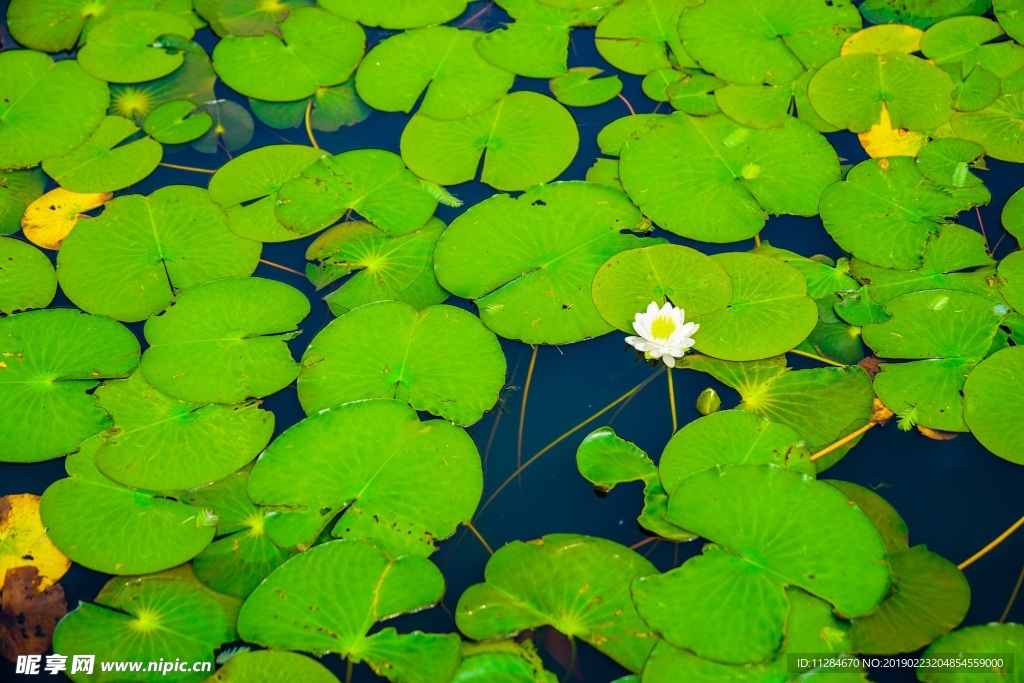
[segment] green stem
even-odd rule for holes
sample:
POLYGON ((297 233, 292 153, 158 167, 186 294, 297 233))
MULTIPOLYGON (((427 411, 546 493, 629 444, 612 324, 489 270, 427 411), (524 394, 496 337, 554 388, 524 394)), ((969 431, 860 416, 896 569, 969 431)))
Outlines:
POLYGON ((678 430, 678 423, 673 376, 673 368, 668 368, 666 372, 667 376, 672 425, 672 434, 674 435, 678 430))
POLYGON ((790 353, 812 359, 836 367, 848 367, 847 365, 813 354, 795 349, 793 349, 788 352, 790 353))
POLYGON ((491 495, 478 509, 474 519, 478 519, 499 494, 527 468, 552 449, 591 422, 639 392, 658 376, 660 371, 652 374, 642 382, 606 406, 561 435, 542 449, 516 469, 491 495))

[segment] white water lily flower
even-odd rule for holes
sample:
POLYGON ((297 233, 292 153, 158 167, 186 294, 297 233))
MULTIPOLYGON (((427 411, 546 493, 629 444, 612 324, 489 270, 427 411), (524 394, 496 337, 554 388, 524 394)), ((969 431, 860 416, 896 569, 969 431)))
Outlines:
POLYGON ((670 368, 675 367, 676 359, 681 358, 695 343, 692 336, 699 328, 698 324, 685 322, 683 309, 678 308, 667 302, 659 309, 657 302, 651 302, 644 313, 637 313, 632 325, 638 336, 628 336, 626 342, 645 354, 647 359, 662 360, 670 368))

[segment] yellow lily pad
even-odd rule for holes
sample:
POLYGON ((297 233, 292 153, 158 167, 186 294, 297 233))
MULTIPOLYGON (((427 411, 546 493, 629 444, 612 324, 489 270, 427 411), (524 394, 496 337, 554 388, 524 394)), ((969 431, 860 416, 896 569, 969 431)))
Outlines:
POLYGON ((870 54, 881 55, 897 52, 909 54, 919 51, 924 33, 921 29, 907 25, 885 24, 870 27, 857 32, 846 39, 841 48, 841 56, 857 54, 870 54))
POLYGON ((38 590, 42 592, 57 582, 69 569, 71 562, 51 542, 41 521, 39 511, 40 497, 30 494, 16 494, 0 498, 0 589, 9 570, 21 567, 34 567, 38 570, 39 578, 38 590))
POLYGON ((84 212, 100 207, 114 197, 111 192, 80 194, 59 187, 44 194, 29 205, 22 217, 21 225, 26 238, 38 246, 56 251, 81 218, 86 218, 84 212))
POLYGON ((928 142, 928 135, 899 128, 893 128, 887 108, 883 103, 881 110, 880 122, 873 125, 869 131, 858 135, 861 144, 865 151, 873 158, 900 156, 916 157, 921 148, 928 142))

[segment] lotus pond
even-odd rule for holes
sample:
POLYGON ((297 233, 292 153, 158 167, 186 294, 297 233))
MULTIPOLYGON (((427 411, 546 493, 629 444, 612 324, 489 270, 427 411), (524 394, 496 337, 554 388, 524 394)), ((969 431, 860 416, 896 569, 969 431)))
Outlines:
POLYGON ((954 683, 1023 680, 1024 476, 1024 173, 1024 0, 241 0, 10 0, 0 56, 0 680, 29 680, 14 664, 25 655, 96 655, 94 673, 64 671, 73 681, 389 681, 405 683, 911 681, 954 683), (790 655, 832 660, 905 654, 1019 659, 985 669, 797 665, 790 655), (163 660, 210 664, 206 672, 112 674, 98 662, 163 660))

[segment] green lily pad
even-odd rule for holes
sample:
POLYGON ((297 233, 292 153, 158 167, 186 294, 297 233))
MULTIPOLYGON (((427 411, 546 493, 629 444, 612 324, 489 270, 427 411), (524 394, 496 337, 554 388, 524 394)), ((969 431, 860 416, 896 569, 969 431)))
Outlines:
POLYGON ((770 85, 752 85, 730 84, 715 90, 714 97, 723 114, 741 125, 759 129, 782 127, 794 115, 820 132, 835 132, 838 128, 821 118, 813 108, 808 97, 808 85, 816 72, 812 70, 804 73, 789 83, 770 85))
POLYGON ((1024 243, 1024 187, 1014 193, 1007 201, 1003 208, 1001 215, 1001 222, 1006 231, 1011 235, 1017 238, 1019 243, 1024 243))
POLYGON ((46 178, 40 169, 26 170, 0 171, 0 235, 12 234, 19 230, 21 218, 29 204, 42 195, 45 188, 46 178))
POLYGON ((237 653, 211 677, 207 679, 208 683, 276 683, 281 680, 292 679, 300 680, 304 683, 339 683, 339 679, 327 668, 314 659, 293 652, 273 650, 257 650, 237 653))
POLYGON ((692 540, 694 535, 667 522, 664 518, 668 497, 659 477, 657 468, 646 453, 634 444, 621 438, 609 427, 602 427, 588 435, 579 446, 576 456, 578 468, 582 476, 602 491, 610 491, 618 484, 641 480, 644 484, 644 506, 637 520, 643 528, 663 538, 679 541, 692 540))
POLYGON ((291 559, 273 572, 246 600, 239 615, 238 630, 241 638, 264 646, 301 651, 320 656, 328 652, 337 653, 353 662, 364 662, 395 683, 445 683, 453 677, 459 662, 459 637, 453 634, 399 634, 391 627, 370 635, 369 630, 373 623, 432 606, 440 601, 444 588, 443 578, 439 570, 427 560, 413 556, 392 558, 363 541, 333 541, 313 548, 291 559))
POLYGON ((681 245, 663 244, 618 253, 601 266, 593 280, 592 293, 597 310, 605 320, 618 329, 633 334, 634 315, 644 311, 652 301, 661 306, 667 301, 684 310, 686 320, 701 323, 707 316, 728 306, 732 298, 732 283, 726 270, 713 259, 693 249, 681 245))
POLYGON ((784 584, 775 573, 713 544, 704 545, 702 555, 687 560, 682 566, 664 574, 641 577, 632 583, 633 598, 642 619, 666 641, 674 646, 688 649, 701 657, 728 664, 746 664, 760 662, 777 653, 782 645, 789 606, 784 584))
POLYGON ((40 250, 29 244, 17 239, 6 237, 0 237, 0 315, 8 315, 12 313, 33 309, 46 308, 54 298, 56 291, 56 276, 51 262, 40 250))
POLYGON ((566 73, 571 29, 575 27, 595 26, 608 11, 608 6, 600 6, 601 2, 589 3, 585 9, 563 9, 542 4, 533 0, 496 0, 496 4, 507 12, 514 22, 504 28, 489 32, 478 41, 477 48, 482 57, 494 65, 518 75, 536 78, 553 78, 566 73))
MULTIPOLYGON (((686 357, 680 362, 683 366, 706 372, 739 392, 741 399, 739 407, 774 422, 789 426, 805 440, 812 451, 816 452, 868 423, 871 417, 874 394, 869 374, 859 367, 794 370, 787 368, 783 358, 749 362, 728 362, 695 355, 686 357)), ((815 462, 819 472, 839 459, 846 452, 840 449, 831 455, 815 462)))
POLYGON ((297 238, 331 226, 351 210, 358 213, 390 236, 399 236, 413 233, 430 221, 438 202, 425 190, 417 177, 407 169, 401 158, 392 152, 376 149, 363 149, 323 157, 283 184, 277 192, 276 219, 297 238))
POLYGON ((393 398, 407 403, 418 411, 424 411, 463 426, 475 423, 495 404, 505 381, 506 362, 497 338, 473 314, 451 306, 431 306, 421 311, 401 301, 380 301, 353 310, 334 321, 317 334, 305 352, 298 380, 299 401, 308 415, 339 404, 370 398, 393 398))
POLYGON ((544 665, 532 642, 528 640, 521 644, 506 640, 501 640, 485 643, 462 643, 462 659, 458 670, 452 683, 557 683, 558 679, 554 674, 545 670, 544 665))
POLYGON ((1016 251, 1007 256, 1000 264, 998 273, 1001 282, 1000 291, 1007 303, 1019 312, 1024 310, 1024 252, 1016 251))
POLYGON ((836 657, 851 649, 846 623, 836 619, 829 604, 798 589, 786 589, 789 611, 786 618, 786 632, 782 650, 775 656, 763 663, 755 665, 729 665, 701 658, 689 651, 675 647, 666 641, 660 641, 651 654, 643 672, 642 683, 676 683, 681 680, 690 683, 719 683, 724 680, 733 683, 784 683, 794 680, 794 676, 808 683, 829 683, 837 680, 842 683, 867 682, 867 677, 854 667, 840 671, 833 669, 816 671, 807 667, 793 667, 789 658, 792 654, 804 657, 815 654, 829 658, 836 657))
POLYGON ((194 36, 194 28, 187 20, 166 12, 152 11, 130 11, 120 13, 92 27, 85 36, 85 45, 78 51, 77 60, 83 69, 94 77, 110 82, 135 83, 157 79, 169 74, 182 65, 184 58, 182 50, 178 49, 179 41, 187 44, 194 36))
POLYGON ((481 113, 506 95, 512 86, 514 75, 485 61, 477 52, 474 46, 483 33, 442 26, 403 32, 379 43, 367 54, 356 75, 356 89, 365 103, 377 110, 408 113, 419 103, 419 114, 434 119, 461 119, 481 113))
POLYGON ((295 9, 316 4, 315 0, 228 0, 195 0, 196 10, 209 24, 212 30, 220 37, 233 36, 258 36, 269 32, 280 36, 279 24, 295 9))
POLYGON ((859 9, 868 21, 878 24, 889 23, 907 24, 919 28, 924 29, 941 20, 956 16, 973 15, 983 15, 989 8, 992 0, 866 0, 859 9))
POLYGON ((113 417, 113 428, 102 434, 103 444, 95 455, 96 465, 102 473, 122 485, 150 490, 195 488, 222 479, 254 459, 270 441, 274 426, 274 414, 260 409, 258 402, 230 406, 218 405, 202 406, 177 400, 162 394, 149 385, 137 371, 127 380, 107 382, 96 390, 98 405, 113 417))
POLYGON ((180 500, 195 507, 212 510, 216 518, 216 539, 193 559, 193 568, 198 579, 211 588, 221 593, 244 599, 277 567, 284 563, 293 553, 279 547, 270 540, 266 532, 266 523, 270 510, 252 503, 247 494, 249 471, 243 470, 212 484, 186 492, 180 500))
POLYGON ((503 191, 516 191, 553 180, 567 169, 575 156, 579 142, 579 134, 571 114, 553 99, 533 92, 523 91, 507 95, 489 109, 475 116, 455 121, 439 121, 417 113, 404 129, 401 140, 402 158, 412 171, 424 179, 443 185, 453 185, 473 180, 482 162, 481 182, 503 191))
POLYGON ((788 264, 769 257, 746 253, 728 253, 710 257, 724 269, 732 281, 732 299, 728 306, 703 316, 700 330, 694 336, 696 350, 719 359, 739 361, 766 358, 791 350, 807 338, 817 322, 817 307, 807 293, 807 282, 801 273, 788 264))
POLYGON ((304 170, 324 156, 323 152, 308 146, 292 145, 270 145, 249 151, 231 160, 219 168, 210 180, 209 189, 210 198, 223 209, 230 229, 236 234, 251 240, 263 242, 278 242, 296 239, 301 236, 280 224, 275 214, 280 188, 288 181, 299 176, 304 170))
POLYGON ((46 54, 23 50, 8 50, 0 54, 0 92, 4 92, 4 101, 0 103, 0 168, 9 169, 36 165, 44 158, 69 152, 83 142, 100 125, 109 102, 109 90, 106 84, 84 72, 75 60, 54 61, 46 54))
POLYGON ((183 291, 165 312, 147 320, 144 333, 149 346, 143 357, 141 367, 146 379, 157 389, 175 398, 195 403, 238 403, 250 397, 268 396, 286 386, 296 378, 299 368, 292 358, 286 342, 299 333, 296 327, 309 313, 310 303, 301 292, 280 282, 258 278, 238 278, 212 281, 183 291))
POLYGON ((72 302, 86 311, 126 321, 141 321, 165 308, 176 292, 213 280, 248 276, 256 269, 262 245, 231 234, 222 213, 200 188, 178 185, 161 188, 148 197, 141 195, 128 195, 112 199, 100 217, 80 223, 65 240, 58 255, 58 274, 62 288, 72 302))
POLYGON ((264 123, 272 128, 283 129, 299 128, 304 125, 306 108, 312 100, 310 115, 310 125, 315 131, 335 132, 343 126, 352 126, 366 119, 373 112, 357 95, 353 79, 338 85, 319 89, 311 97, 291 102, 268 102, 251 98, 249 102, 254 114, 264 123))
POLYGON ((156 107, 146 117, 143 124, 143 130, 156 141, 166 144, 182 144, 193 141, 205 134, 213 125, 213 119, 209 112, 197 110, 196 105, 187 100, 174 100, 156 107))
POLYGON ((571 638, 577 637, 589 643, 630 671, 639 671, 655 643, 655 639, 637 614, 629 593, 629 583, 636 577, 655 574, 657 570, 643 557, 619 544, 599 538, 567 534, 552 534, 531 542, 514 541, 502 547, 491 557, 485 569, 485 582, 471 586, 461 595, 456 611, 456 622, 461 632, 474 640, 486 640, 513 635, 523 630, 549 625, 571 638))
POLYGON ((963 16, 947 19, 932 26, 924 35, 921 44, 921 52, 929 59, 941 66, 952 65, 959 67, 959 73, 955 70, 948 73, 965 76, 979 68, 989 71, 999 80, 1012 76, 1024 66, 1024 48, 1010 41, 997 40, 1005 36, 999 25, 991 19, 974 16, 963 16))
POLYGON ((667 117, 667 114, 638 114, 621 117, 604 126, 597 136, 597 142, 602 154, 613 157, 619 157, 624 146, 635 136, 644 131, 654 123, 667 117))
POLYGON ((197 556, 214 538, 215 522, 203 509, 180 502, 163 495, 122 486, 104 476, 96 467, 94 458, 103 441, 99 436, 83 441, 80 451, 67 458, 66 466, 69 477, 57 480, 44 492, 40 505, 40 514, 50 538, 61 551, 75 562, 95 571, 121 575, 150 573, 176 566, 197 556))
POLYGON ((830 61, 819 69, 808 85, 808 97, 818 115, 832 125, 858 133, 866 132, 881 120, 883 106, 888 113, 892 127, 916 131, 933 130, 948 122, 953 113, 952 98, 954 87, 953 81, 942 69, 918 57, 898 52, 883 55, 851 54, 830 61))
POLYGON ((992 0, 992 4, 995 16, 999 22, 1002 28, 1008 35, 1019 43, 1024 39, 1024 15, 1020 0, 992 0))
POLYGON ((728 82, 749 85, 789 83, 799 77, 805 70, 818 68, 830 60, 839 56, 842 43, 850 35, 862 27, 861 17, 853 3, 847 0, 824 3, 813 0, 796 0, 780 4, 771 0, 706 0, 705 2, 682 13, 679 23, 679 35, 688 53, 703 69, 728 82))
POLYGON ((683 47, 678 32, 679 18, 683 11, 700 4, 700 0, 625 0, 602 18, 596 30, 596 46, 602 57, 615 67, 628 73, 645 75, 656 70, 674 66, 693 67, 697 65, 683 47))
POLYGON ((139 343, 127 327, 106 318, 90 316, 73 309, 54 309, 27 312, 0 319, 0 455, 4 462, 32 462, 49 459, 74 451, 79 442, 109 427, 112 421, 89 392, 103 379, 127 377, 138 364, 139 343))
POLYGON ((965 617, 970 601, 970 587, 962 572, 946 559, 927 550, 924 545, 889 554, 892 577, 891 592, 872 613, 853 621, 850 636, 856 651, 867 655, 890 655, 918 650, 955 628, 965 617))
POLYGON ((197 112, 209 114, 213 120, 211 128, 202 136, 190 144, 192 148, 202 153, 213 154, 222 149, 229 153, 247 146, 254 135, 254 123, 252 117, 244 107, 229 100, 219 99, 205 102, 198 107, 197 112))
MULTIPOLYGON (((194 683, 205 679, 208 673, 192 669, 192 663, 205 663, 212 668, 215 650, 236 638, 234 625, 239 601, 227 599, 202 586, 187 569, 187 578, 172 573, 138 577, 116 578, 108 582, 94 603, 83 602, 60 623, 54 634, 55 647, 71 656, 79 654, 95 655, 98 661, 127 660, 157 662, 168 655, 168 649, 178 653, 175 657, 190 663, 184 672, 175 672, 175 679, 184 683, 194 683)), ((122 674, 101 672, 97 666, 94 674, 79 673, 69 677, 77 683, 91 681, 112 682, 124 679, 122 674)), ((160 668, 133 675, 132 680, 149 683, 166 679, 160 668)))
POLYGON ((157 0, 11 0, 7 10, 7 24, 13 37, 19 44, 31 49, 47 52, 69 51, 77 47, 80 37, 87 34, 93 26, 126 11, 153 9, 157 0))
POLYGON ((1010 94, 1003 94, 987 107, 976 112, 957 112, 951 121, 954 132, 961 137, 981 145, 988 156, 996 159, 1018 163, 1024 162, 1024 91, 1010 94))
POLYGON ((826 140, 809 125, 792 118, 780 129, 760 130, 743 127, 722 115, 699 118, 678 113, 656 121, 623 148, 619 167, 624 188, 641 209, 659 226, 684 237, 711 242, 733 242, 751 238, 762 229, 769 214, 817 215, 820 193, 840 177, 838 157, 826 140))
POLYGON ((507 195, 497 195, 478 204, 456 219, 440 238, 435 251, 435 272, 441 285, 457 296, 476 300, 482 321, 498 335, 531 343, 561 344, 574 342, 608 333, 612 328, 599 314, 590 294, 591 283, 602 264, 617 253, 655 242, 624 232, 641 230, 641 215, 624 194, 607 187, 581 182, 565 182, 535 187, 515 199, 507 195))
POLYGON ((838 480, 828 480, 825 482, 844 493, 851 502, 857 506, 867 515, 881 535, 890 557, 909 548, 909 533, 906 523, 895 509, 881 496, 871 489, 849 482, 838 480))
POLYGON ((604 71, 594 67, 576 67, 570 69, 564 74, 555 78, 550 81, 550 88, 557 101, 567 106, 580 107, 596 106, 607 102, 613 99, 621 92, 622 86, 621 80, 617 75, 601 78, 594 78, 604 71))
POLYGON ((1020 419, 1024 407, 1019 388, 1024 378, 1024 347, 1017 346, 997 352, 984 361, 970 374, 964 387, 964 417, 974 436, 989 450, 1000 457, 1018 464, 1024 464, 1024 423, 1020 419))
POLYGON ((956 190, 929 182, 918 169, 914 159, 907 157, 867 160, 854 167, 845 180, 828 188, 821 197, 821 216, 825 227, 840 246, 861 260, 883 268, 910 270, 922 267, 926 247, 947 221, 962 211, 988 202, 992 197, 984 186, 956 190))
MULTIPOLYGON (((944 636, 936 641, 922 654, 922 658, 948 658, 961 660, 978 657, 984 658, 986 654, 1009 654, 1020 655, 1024 650, 1024 625, 1011 623, 990 623, 960 629, 944 636)), ((1013 665, 1003 657, 1003 665, 980 672, 965 671, 956 664, 951 664, 945 671, 923 667, 918 670, 918 679, 924 683, 973 683, 983 676, 988 677, 994 675, 1009 680, 1019 675, 1014 673, 1013 665)))
POLYGON ((107 116, 94 133, 78 147, 63 156, 49 157, 43 160, 43 170, 63 188, 80 193, 95 193, 110 192, 128 187, 150 175, 157 167, 162 158, 163 150, 159 142, 147 137, 133 139, 140 130, 134 123, 120 116, 107 116))
POLYGON ((957 138, 941 138, 929 142, 918 152, 917 159, 918 170, 931 182, 955 189, 974 187, 981 184, 982 180, 970 171, 979 168, 984 169, 983 157, 985 153, 984 148, 972 142, 957 138))
POLYGON ((642 89, 647 96, 656 101, 667 102, 676 110, 697 116, 705 116, 720 112, 714 92, 727 84, 725 82, 698 69, 679 70, 670 68, 662 68, 647 74, 642 82, 642 89))
POLYGON ((816 470, 809 460, 811 453, 800 436, 788 426, 772 422, 744 410, 725 410, 702 417, 688 424, 673 435, 662 454, 658 470, 664 489, 671 494, 683 479, 701 470, 722 465, 747 464, 774 464, 813 476, 816 470))
POLYGON ((268 522, 269 537, 283 547, 310 545, 328 523, 340 515, 331 533, 338 538, 370 540, 395 556, 407 554, 430 556, 436 543, 452 534, 458 524, 470 520, 480 498, 482 487, 481 465, 476 447, 463 429, 441 419, 421 422, 412 408, 396 400, 378 399, 345 404, 316 413, 290 428, 268 447, 251 473, 248 488, 251 499, 258 504, 282 507, 284 512, 268 522))
POLYGON ((216 99, 214 88, 217 78, 209 56, 197 43, 193 42, 183 54, 184 60, 181 66, 166 76, 155 80, 134 84, 111 84, 110 112, 138 122, 143 122, 146 116, 161 105, 181 100, 187 100, 198 106, 216 99))
MULTIPOLYGON (((883 541, 870 520, 839 491, 806 475, 773 465, 734 465, 702 470, 683 479, 670 495, 667 519, 716 543, 749 565, 749 571, 764 574, 776 582, 799 587, 831 603, 839 614, 849 617, 861 616, 873 610, 889 589, 889 570, 883 541), (795 516, 789 512, 797 506, 806 514, 795 516), (781 536, 791 540, 783 545, 773 541, 781 536), (819 523, 822 518, 831 521, 826 528, 819 523)), ((724 614, 730 613, 724 604, 719 609, 724 614)))
POLYGON ((953 98, 953 105, 957 112, 975 112, 991 105, 1003 91, 999 78, 986 68, 978 66, 964 74, 961 63, 945 64, 941 67, 953 80, 955 87, 953 98))
POLYGON ((969 430, 963 416, 962 390, 967 377, 990 350, 1005 316, 1009 311, 1008 307, 972 293, 941 290, 926 290, 903 295, 887 302, 886 307, 893 318, 883 323, 866 325, 863 329, 864 342, 882 359, 910 359, 907 363, 884 363, 874 381, 875 392, 884 404, 900 416, 914 409, 917 423, 933 429, 962 432, 969 430))
POLYGON ((318 3, 327 10, 345 18, 367 26, 398 30, 415 28, 445 23, 457 17, 464 12, 469 0, 436 0, 426 3, 416 0, 322 0, 318 3))
POLYGON ((359 25, 316 7, 301 7, 291 12, 279 26, 281 37, 271 33, 254 36, 228 36, 219 42, 213 52, 214 68, 226 84, 241 94, 263 100, 284 102, 310 97, 321 87, 333 86, 349 79, 363 55, 365 34, 359 25))
POLYGON ((357 307, 377 301, 392 300, 403 301, 417 309, 441 303, 449 296, 437 283, 433 267, 433 256, 436 243, 446 226, 436 217, 414 233, 400 237, 391 237, 369 223, 349 222, 340 224, 322 234, 307 248, 306 257, 318 263, 307 265, 306 274, 312 284, 319 289, 348 276, 342 285, 323 298, 333 313, 340 316, 357 307))
MULTIPOLYGON (((865 289, 871 299, 882 304, 897 296, 917 291, 933 289, 947 289, 972 292, 998 301, 999 296, 992 279, 995 262, 987 253, 984 237, 974 230, 955 224, 941 225, 938 234, 930 239, 924 253, 922 266, 916 270, 903 271, 880 268, 854 258, 851 263, 851 273, 861 281, 872 283, 865 289)), ((857 324, 883 321, 889 317, 885 315, 880 319, 863 321, 857 324)))

